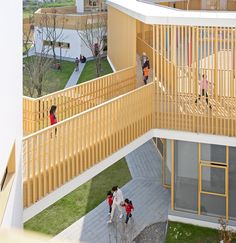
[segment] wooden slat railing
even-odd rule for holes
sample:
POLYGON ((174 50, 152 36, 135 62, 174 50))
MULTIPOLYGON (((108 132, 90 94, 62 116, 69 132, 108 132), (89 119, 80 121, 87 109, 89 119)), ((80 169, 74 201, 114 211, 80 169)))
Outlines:
POLYGON ((130 92, 63 121, 55 125, 44 129, 24 138, 23 143, 24 165, 24 206, 27 207, 73 178, 77 176, 117 151, 148 131, 153 128, 154 114, 154 85, 152 83, 130 92))
POLYGON ((74 30, 79 29, 84 29, 87 23, 92 18, 94 19, 99 18, 104 20, 100 23, 102 23, 106 24, 107 14, 107 12, 91 12, 80 14, 77 13, 75 7, 69 7, 65 8, 45 8, 37 10, 34 15, 35 25, 36 26, 40 26, 42 27, 47 25, 49 27, 53 27, 55 22, 57 28, 70 29, 74 30))
POLYGON ((160 128, 210 134, 228 136, 236 136, 236 83, 236 63, 235 59, 236 41, 236 32, 235 28, 218 27, 202 27, 158 25, 154 27, 155 50, 154 64, 157 84, 156 87, 156 127, 160 128), (203 74, 207 76, 208 84, 208 99, 201 95, 202 91, 199 84, 203 74))
POLYGON ((131 67, 108 75, 103 76, 81 84, 35 99, 30 98, 26 97, 23 98, 23 124, 24 134, 28 134, 37 131, 46 127, 50 125, 49 114, 50 109, 52 105, 57 105, 57 117, 59 121, 61 121, 67 118, 84 111, 95 106, 115 97, 128 92, 132 90, 136 87, 136 71, 135 67, 131 67))

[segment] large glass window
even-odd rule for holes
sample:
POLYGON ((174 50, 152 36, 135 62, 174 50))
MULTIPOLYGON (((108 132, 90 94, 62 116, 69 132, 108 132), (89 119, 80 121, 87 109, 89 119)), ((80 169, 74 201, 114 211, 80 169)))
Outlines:
POLYGON ((226 161, 226 148, 225 146, 209 144, 201 144, 201 160, 208 161, 216 162, 220 162, 225 163, 226 161))
POLYGON ((200 177, 199 179, 200 185, 199 189, 200 203, 199 205, 200 213, 204 215, 209 215, 218 217, 221 216, 227 217, 226 212, 226 208, 227 190, 228 190, 226 181, 227 177, 226 172, 227 174, 228 165, 226 159, 226 146, 207 144, 200 144, 200 159, 199 163, 200 171, 200 177))
POLYGON ((201 197, 201 214, 206 215, 219 217, 220 216, 225 216, 226 212, 226 202, 225 197, 212 195, 202 194, 201 197))
POLYGON ((196 143, 179 141, 175 141, 174 152, 175 174, 175 187, 174 189, 175 209, 178 210, 190 212, 197 212, 198 208, 198 144, 196 143))
POLYGON ((225 194, 225 169, 214 167, 206 166, 202 166, 202 191, 209 192, 217 193, 221 194, 225 194))

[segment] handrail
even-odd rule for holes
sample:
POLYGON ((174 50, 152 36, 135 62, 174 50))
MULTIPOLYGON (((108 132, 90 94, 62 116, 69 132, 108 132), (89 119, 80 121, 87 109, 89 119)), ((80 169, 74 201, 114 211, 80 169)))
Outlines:
POLYGON ((152 83, 129 92, 83 112, 28 136, 23 139, 24 169, 24 205, 28 206, 41 198, 74 177, 79 175, 84 171, 123 147, 153 128, 154 122, 153 116, 154 114, 154 84, 152 83), (136 102, 140 100, 143 102, 136 102))
POLYGON ((114 73, 107 74, 100 77, 95 78, 85 82, 71 86, 71 87, 64 88, 64 89, 53 92, 54 93, 47 94, 43 96, 36 98, 29 97, 27 96, 22 96, 27 98, 29 99, 36 100, 38 100, 49 97, 52 95, 61 94, 59 93, 64 93, 66 91, 72 90, 77 87, 80 86, 84 86, 82 85, 86 86, 88 84, 101 79, 102 78, 110 77, 112 75, 121 73, 127 70, 130 70, 136 67, 134 66, 133 66, 117 71, 114 73))
POLYGON ((115 97, 134 89, 136 85, 136 68, 133 66, 114 73, 102 76, 81 84, 76 85, 35 99, 31 98, 23 98, 23 105, 24 133, 31 133, 44 128, 49 125, 49 112, 51 105, 57 105, 57 117, 59 121, 63 120, 101 103, 115 97))
MULTIPOLYGON (((35 136, 52 129, 57 127, 65 123, 66 122, 70 121, 71 119, 75 119, 85 114, 90 111, 90 112, 100 108, 107 104, 111 103, 110 102, 118 100, 124 97, 128 94, 130 94, 134 93, 139 90, 143 88, 143 86, 137 88, 133 90, 132 90, 127 93, 121 95, 110 100, 108 100, 96 106, 82 112, 78 114, 76 114, 68 118, 53 125, 47 127, 31 134, 26 136, 22 139, 24 141, 35 136)), ((148 86, 153 85, 153 82, 147 85, 148 86)))

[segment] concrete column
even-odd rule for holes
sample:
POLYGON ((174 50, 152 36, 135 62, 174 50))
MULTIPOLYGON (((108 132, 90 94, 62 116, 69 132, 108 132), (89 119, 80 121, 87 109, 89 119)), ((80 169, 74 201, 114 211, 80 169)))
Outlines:
POLYGON ((79 13, 83 13, 84 11, 84 1, 86 0, 76 0, 76 5, 78 14, 79 13))

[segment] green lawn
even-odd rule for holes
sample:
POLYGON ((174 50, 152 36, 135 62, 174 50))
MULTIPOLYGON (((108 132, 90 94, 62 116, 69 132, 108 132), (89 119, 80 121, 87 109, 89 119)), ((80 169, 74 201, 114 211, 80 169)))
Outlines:
MULTIPOLYGON (((42 95, 44 95, 63 89, 65 86, 72 73, 73 72, 75 67, 74 62, 65 61, 61 61, 61 65, 62 69, 60 70, 58 70, 51 68, 47 74, 46 73, 45 79, 43 83, 43 88, 42 95)), ((23 74, 23 79, 24 91, 24 95, 29 96, 30 96, 25 88, 26 85, 28 85, 26 81, 25 83, 26 75, 24 71, 23 74)), ((31 57, 29 58, 33 58, 35 57, 31 57)))
POLYGON ((24 7, 23 12, 23 18, 25 18, 31 16, 37 9, 41 8, 56 7, 60 7, 75 6, 75 0, 57 0, 54 2, 48 2, 39 4, 32 2, 26 6, 24 7))
POLYGON ((32 43, 28 43, 26 48, 25 44, 24 46, 23 44, 23 55, 25 55, 27 50, 29 50, 32 45, 32 43))
POLYGON ((45 89, 45 93, 51 93, 59 90, 64 89, 65 86, 70 77, 74 70, 75 66, 74 62, 65 61, 61 61, 61 67, 62 67, 61 71, 60 71, 53 69, 46 75, 46 79, 44 85, 45 89))
MULTIPOLYGON (((78 84, 93 79, 97 77, 96 74, 96 69, 95 60, 92 60, 87 62, 82 72, 78 81, 78 84)), ((101 64, 102 66, 102 72, 101 76, 108 74, 113 72, 111 67, 110 66, 110 65, 106 58, 102 58, 101 64)))
POLYGON ((109 190, 115 185, 122 186, 132 179, 125 159, 121 160, 102 172, 92 179, 78 188, 37 215, 33 218, 28 221, 24 224, 24 229, 36 231, 54 236, 63 230, 93 209, 102 202, 106 199, 106 195, 109 190))
POLYGON ((219 243, 219 235, 218 230, 216 230, 208 228, 200 227, 188 224, 179 223, 175 222, 171 222, 169 221, 166 243, 185 243, 189 242, 194 243, 219 243))

